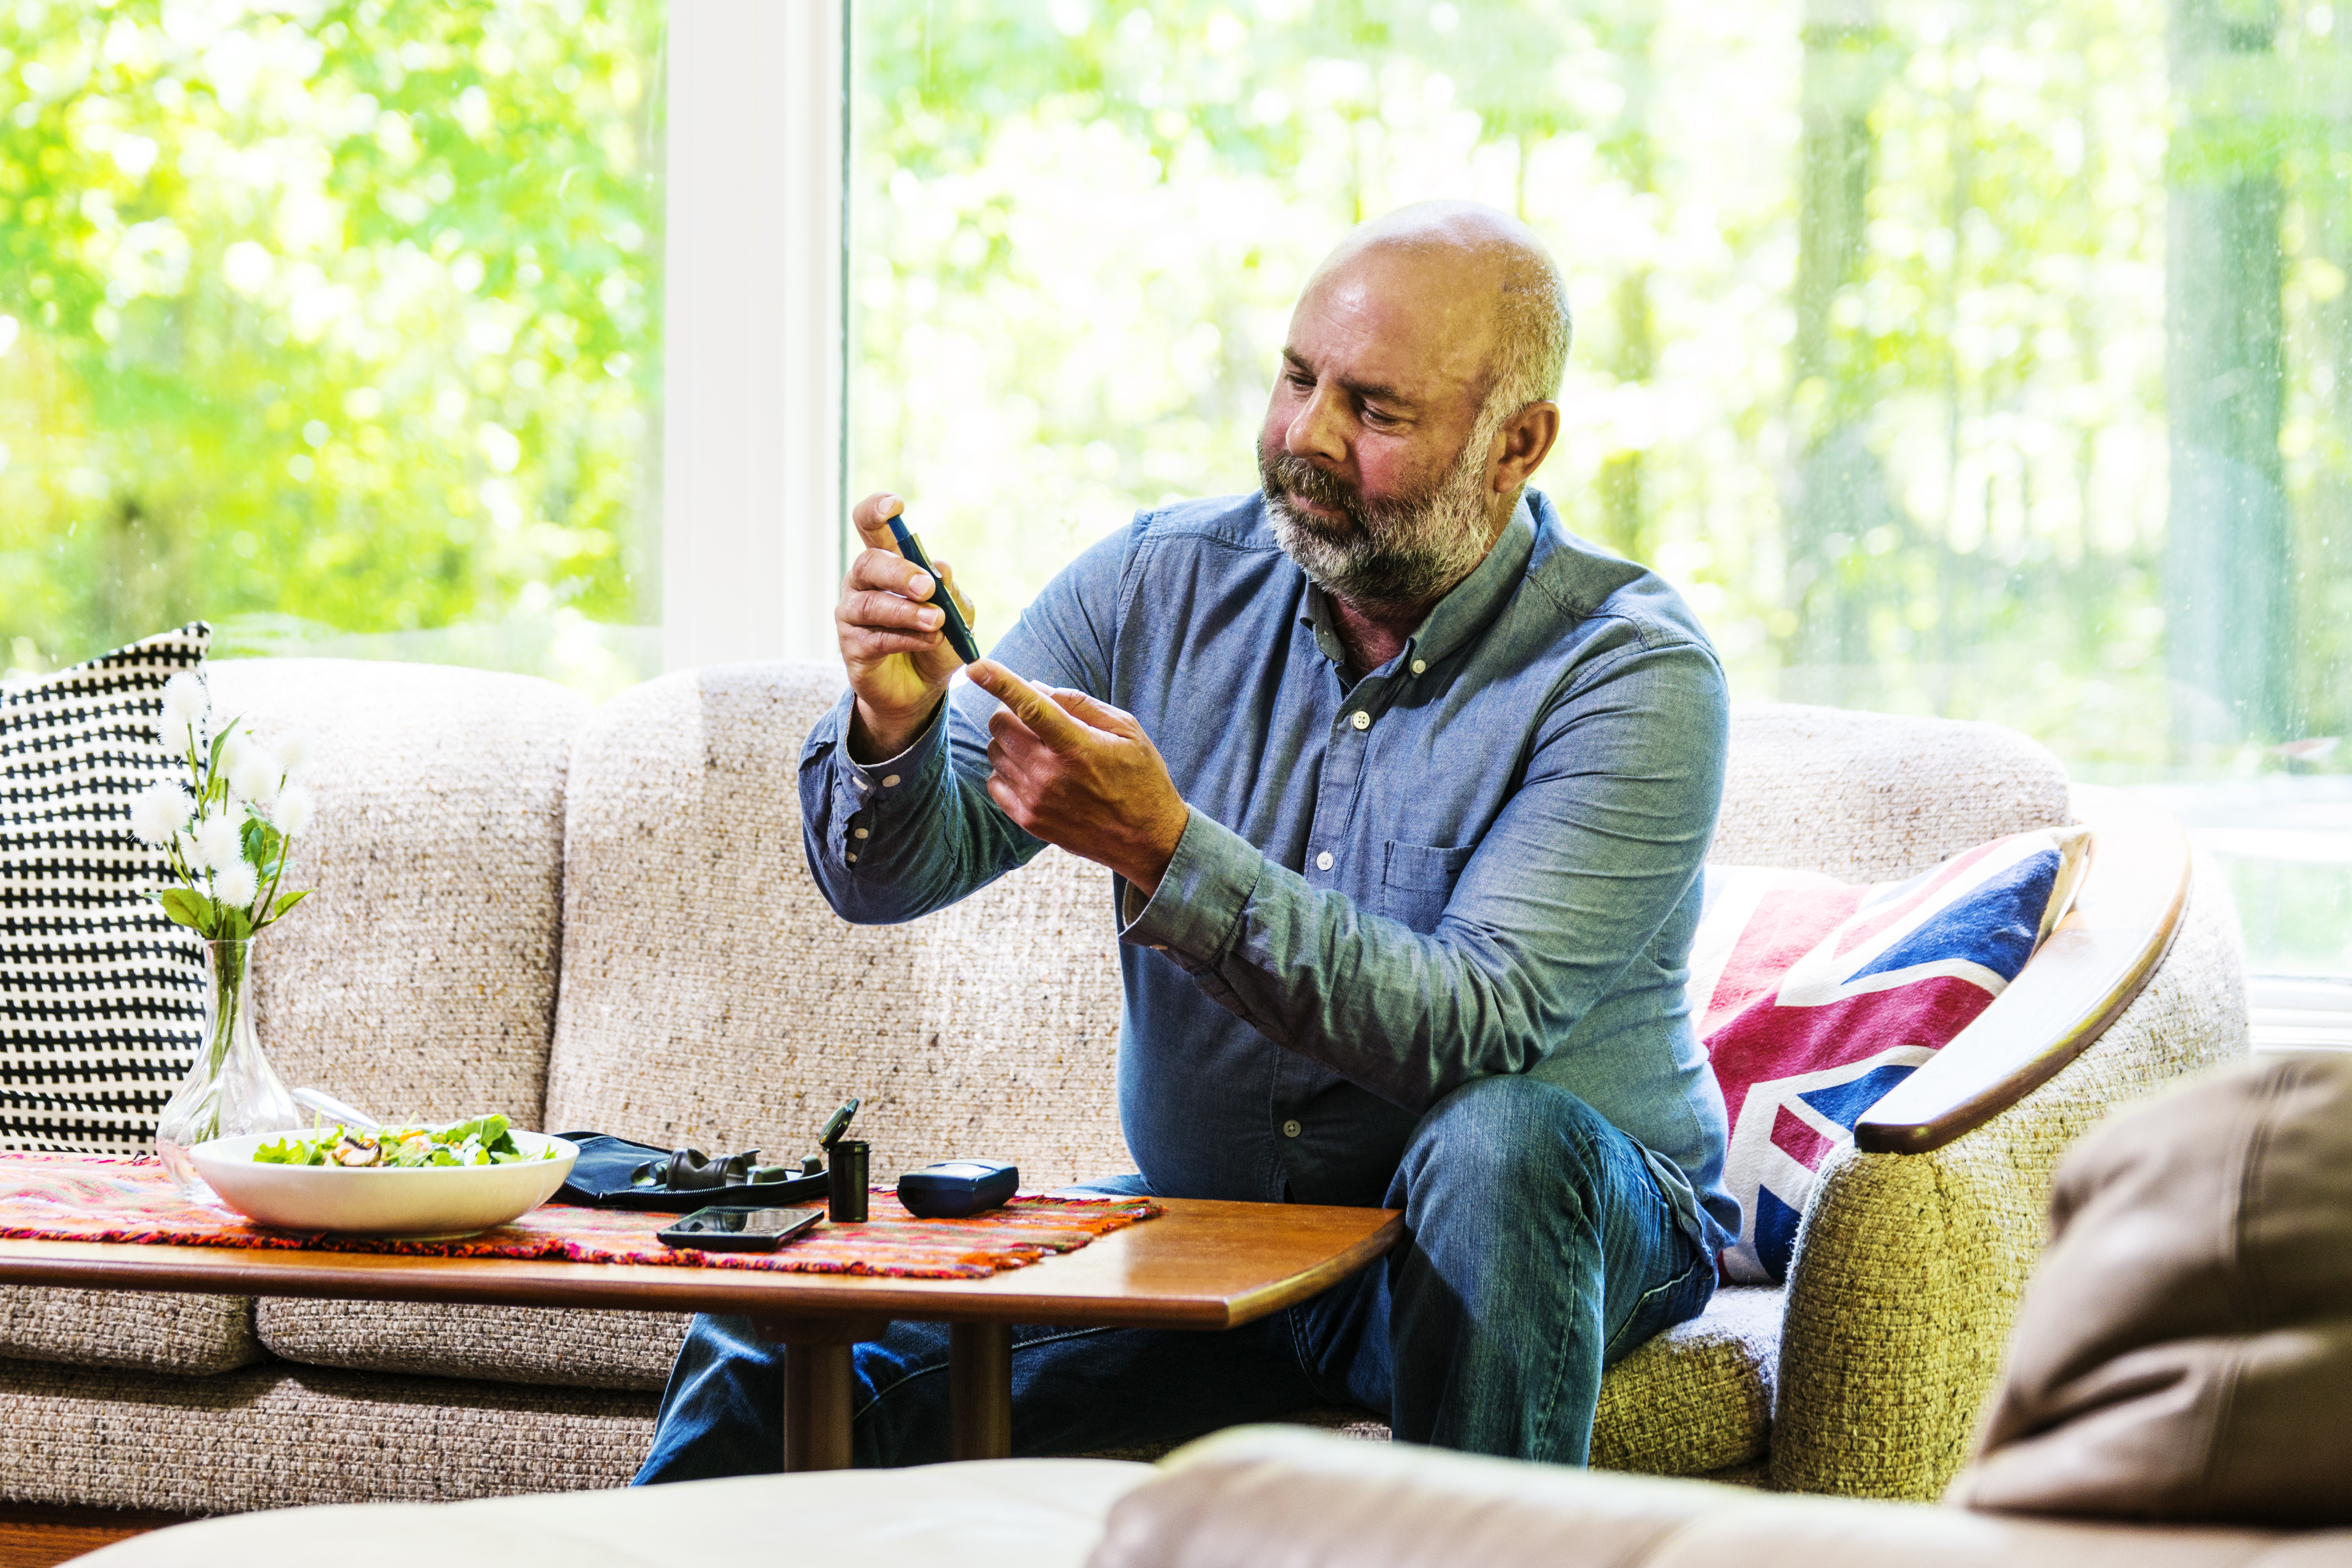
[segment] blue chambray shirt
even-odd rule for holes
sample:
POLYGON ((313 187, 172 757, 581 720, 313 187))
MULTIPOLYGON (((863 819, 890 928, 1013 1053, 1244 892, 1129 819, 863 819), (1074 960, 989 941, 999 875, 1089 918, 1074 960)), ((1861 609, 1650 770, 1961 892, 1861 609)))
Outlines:
MULTIPOLYGON (((1142 904, 1114 877, 1125 996, 1118 1080, 1123 1131, 1151 1190, 1170 1195, 1354 1205, 1381 1203, 1418 1118, 1448 1091, 1482 1076, 1528 1072, 1569 1089, 1639 1142, 1692 1237, 1710 1257, 1738 1233, 1738 1208, 1723 1185, 1726 1110, 1684 1001, 1687 959, 1722 784, 1727 721, 1725 677, 1696 617, 1657 575, 1576 541, 1544 496, 1528 490, 1482 565, 1435 606, 1397 657, 1351 684, 1323 595, 1279 548, 1259 495, 1194 501, 1146 512, 1078 557, 1033 603, 991 656, 1034 682, 1081 689, 1135 714, 1160 752, 1192 815, 1159 889, 1142 904)), ((805 847, 814 877, 838 914, 857 923, 907 921, 960 900, 1040 851, 986 795, 989 695, 960 679, 937 721, 900 758, 861 767, 847 753, 848 698, 814 726, 800 764, 805 847)))

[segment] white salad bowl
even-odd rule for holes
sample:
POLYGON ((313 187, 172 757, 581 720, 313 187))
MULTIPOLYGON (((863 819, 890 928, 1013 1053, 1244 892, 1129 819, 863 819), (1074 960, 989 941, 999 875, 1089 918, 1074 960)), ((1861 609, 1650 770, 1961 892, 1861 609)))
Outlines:
POLYGON ((474 1234, 509 1222, 546 1201, 562 1184, 577 1159, 577 1146, 549 1135, 514 1130, 510 1134, 525 1160, 503 1164, 380 1168, 257 1163, 252 1156, 259 1146, 301 1133, 266 1132, 217 1139, 195 1145, 188 1152, 196 1169, 224 1203, 264 1226, 300 1231, 324 1231, 393 1237, 446 1238, 474 1234))

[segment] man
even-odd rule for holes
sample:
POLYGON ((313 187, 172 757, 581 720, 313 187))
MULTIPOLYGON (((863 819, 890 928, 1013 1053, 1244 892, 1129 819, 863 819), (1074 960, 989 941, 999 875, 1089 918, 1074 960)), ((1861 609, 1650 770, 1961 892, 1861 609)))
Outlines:
MULTIPOLYGON (((1080 556, 960 684, 929 579, 890 548, 894 496, 869 496, 854 511, 864 542, 836 612, 852 691, 809 736, 801 779, 808 863, 835 910, 853 921, 904 921, 958 900, 1054 843, 1112 870, 1127 1004, 1119 1070, 1122 1126, 1142 1171, 1091 1191, 1403 1207, 1410 1238, 1382 1264, 1293 1310, 1223 1335, 1034 1328, 1014 1335, 1014 1449, 1053 1454, 1168 1439, 1345 1403, 1388 1414, 1398 1437, 1482 1452, 1581 1463, 1605 1364, 1706 1304, 1738 1212, 1721 1184, 1725 1112, 1682 998, 1701 866, 1718 805, 1726 723, 1723 675, 1693 616, 1655 575, 1578 543, 1528 481, 1554 443, 1570 324, 1558 272, 1525 228, 1488 208, 1429 203, 1360 228, 1314 274, 1297 307, 1258 446, 1263 493, 1153 510, 1080 556)), ((780 1458, 781 1357, 740 1320, 700 1319, 679 1360, 642 1481, 775 1469, 780 1458)), ((857 1350, 854 1453, 860 1465, 924 1462, 947 1457, 946 1331, 909 1323, 857 1350)))

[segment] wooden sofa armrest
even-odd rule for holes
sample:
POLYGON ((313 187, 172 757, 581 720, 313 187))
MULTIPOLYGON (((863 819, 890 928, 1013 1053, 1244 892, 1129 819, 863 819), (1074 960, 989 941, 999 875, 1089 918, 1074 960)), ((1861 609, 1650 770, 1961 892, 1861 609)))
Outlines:
POLYGON ((1868 1111, 1854 1128, 1856 1147, 1873 1152, 1919 1153, 1941 1148, 1993 1119, 2068 1065, 2130 1005, 2164 961, 2180 927, 2189 884, 2190 853, 2185 832, 2172 816, 2116 789, 2084 786, 2074 792, 2079 814, 2092 831, 2091 859, 2071 911, 2011 984, 1958 1036, 1868 1111))

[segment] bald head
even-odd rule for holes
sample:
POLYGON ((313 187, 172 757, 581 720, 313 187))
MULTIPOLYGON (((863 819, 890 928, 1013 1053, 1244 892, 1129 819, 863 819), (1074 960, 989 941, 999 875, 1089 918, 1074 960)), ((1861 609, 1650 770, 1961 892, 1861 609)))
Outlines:
POLYGON ((1560 385, 1573 331, 1561 277, 1538 239, 1525 225, 1493 206, 1461 201, 1426 201, 1403 207, 1358 226, 1320 264, 1304 291, 1368 286, 1396 290, 1435 319, 1430 324, 1452 354, 1475 357, 1483 422, 1506 417, 1530 404, 1553 400, 1560 385))
POLYGON ((1343 602, 1406 625, 1473 570, 1499 535, 1559 431, 1555 395, 1568 348, 1570 321, 1559 274, 1531 233, 1503 214, 1467 203, 1424 203, 1358 228, 1310 278, 1295 310, 1259 442, 1260 475, 1280 544, 1317 584, 1343 602))

